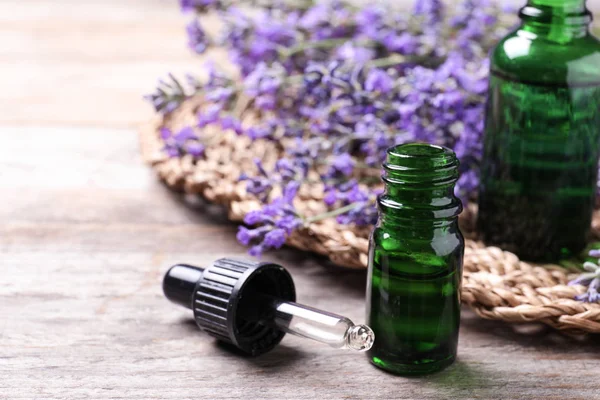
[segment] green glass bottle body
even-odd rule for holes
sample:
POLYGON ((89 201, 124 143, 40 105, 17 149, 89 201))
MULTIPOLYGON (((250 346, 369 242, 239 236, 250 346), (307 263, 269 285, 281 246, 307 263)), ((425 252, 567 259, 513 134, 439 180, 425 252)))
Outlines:
POLYGON ((600 152, 600 42, 589 33, 591 18, 583 0, 530 0, 520 13, 523 24, 498 44, 491 54, 490 87, 486 113, 484 150, 480 186, 478 227, 485 242, 511 251, 523 258, 534 261, 551 261, 580 252, 584 247, 591 220, 597 183, 598 160, 600 152))
POLYGON ((388 150, 384 170, 385 192, 378 197, 379 219, 370 239, 367 296, 367 322, 375 333, 375 343, 367 354, 372 364, 393 373, 407 375, 431 373, 442 369, 451 364, 456 356, 460 318, 460 293, 464 240, 458 227, 457 217, 463 206, 454 194, 454 186, 458 177, 458 160, 451 150, 438 146, 416 143, 395 146, 388 150))

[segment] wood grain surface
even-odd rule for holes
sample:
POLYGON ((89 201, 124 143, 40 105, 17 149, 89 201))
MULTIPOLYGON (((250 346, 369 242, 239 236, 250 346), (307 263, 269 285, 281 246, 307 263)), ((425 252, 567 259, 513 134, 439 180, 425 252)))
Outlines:
MULTIPOLYGON (((600 341, 597 336, 582 340, 561 336, 545 330, 522 334, 505 325, 483 321, 467 312, 463 314, 458 362, 446 371, 422 378, 395 377, 370 366, 363 355, 336 350, 288 335, 277 349, 259 358, 240 358, 197 330, 188 311, 169 303, 161 293, 161 277, 170 264, 183 261, 203 265, 220 256, 245 256, 245 249, 235 242, 235 226, 227 222, 221 210, 167 192, 139 160, 136 127, 152 114, 139 95, 151 90, 156 78, 171 70, 178 74, 201 65, 185 48, 182 17, 173 1, 143 0, 0 1, 0 300, 0 399, 477 399, 600 399, 600 341)), ((358 322, 363 322, 365 273, 334 268, 320 259, 289 250, 266 256, 288 267, 295 278, 300 302, 346 315, 358 322)))

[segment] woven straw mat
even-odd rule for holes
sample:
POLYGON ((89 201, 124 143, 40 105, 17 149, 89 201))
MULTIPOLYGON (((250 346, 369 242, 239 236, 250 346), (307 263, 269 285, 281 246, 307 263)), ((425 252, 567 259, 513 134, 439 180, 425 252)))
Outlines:
MULTIPOLYGON (((461 228, 466 238, 462 300, 483 318, 514 323, 539 322, 571 334, 590 332, 600 333, 600 304, 581 303, 572 298, 585 291, 583 286, 567 286, 567 282, 577 275, 577 269, 566 269, 557 265, 539 265, 523 262, 515 255, 495 247, 487 247, 475 240, 474 225, 476 209, 471 205, 460 217, 461 228)), ((189 194, 198 195, 209 202, 224 206, 231 221, 241 221, 247 212, 259 207, 259 202, 245 190, 245 183, 237 181, 242 170, 248 175, 255 171, 254 160, 259 158, 267 168, 277 160, 282 144, 265 141, 254 141, 210 126, 198 132, 206 146, 205 157, 195 162, 191 157, 169 158, 162 151, 163 143, 158 130, 164 126, 175 130, 187 126, 195 126, 197 112, 202 105, 201 98, 191 98, 169 115, 157 118, 141 129, 142 156, 149 163, 169 188, 189 194)), ((366 268, 369 229, 338 224, 333 217, 312 224, 292 234, 287 243, 293 247, 327 256, 336 265, 353 268, 366 268)), ((326 211, 323 201, 323 186, 318 184, 302 185, 295 206, 304 215, 314 215, 326 211)), ((595 212, 591 234, 597 236, 600 231, 600 213, 595 212)), ((245 125, 253 123, 253 116, 248 116, 242 121, 245 125)))

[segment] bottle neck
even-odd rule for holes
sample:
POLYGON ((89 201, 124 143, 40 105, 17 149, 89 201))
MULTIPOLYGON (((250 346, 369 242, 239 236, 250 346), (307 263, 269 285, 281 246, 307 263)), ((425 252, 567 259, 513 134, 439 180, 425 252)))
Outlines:
POLYGON ((453 193, 454 189, 453 184, 449 187, 427 190, 414 190, 404 187, 399 187, 386 181, 386 191, 378 197, 379 217, 380 226, 409 228, 416 231, 448 227, 455 224, 462 209, 461 201, 453 193))
POLYGON ((585 0, 529 0, 526 6, 522 8, 519 15, 523 22, 522 29, 533 33, 548 40, 560 43, 566 43, 577 38, 583 37, 589 34, 589 26, 592 21, 592 17, 591 12, 587 9, 585 0))
POLYGON ((395 226, 417 230, 443 228, 454 224, 462 208, 461 202, 454 194, 454 187, 458 177, 458 161, 452 151, 443 147, 415 143, 402 145, 388 150, 382 178, 385 184, 385 192, 377 198, 380 212, 380 226, 395 226))

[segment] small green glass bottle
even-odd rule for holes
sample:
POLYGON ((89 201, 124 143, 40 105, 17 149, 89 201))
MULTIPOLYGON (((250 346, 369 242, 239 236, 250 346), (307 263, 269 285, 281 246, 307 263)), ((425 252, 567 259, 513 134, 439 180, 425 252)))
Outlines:
POLYGON ((455 360, 460 319, 460 293, 464 240, 458 226, 457 217, 462 209, 462 204, 454 194, 454 186, 458 178, 458 160, 451 150, 439 146, 417 143, 409 143, 390 148, 387 153, 383 178, 386 190, 378 199, 379 219, 370 240, 367 297, 367 320, 375 335, 375 343, 367 355, 373 364, 392 373, 407 375, 431 373, 443 369, 455 360))
POLYGON ((584 0, 530 0, 520 12, 521 26, 502 40, 492 52, 490 86, 485 127, 485 139, 479 199, 479 229, 485 242, 511 251, 525 259, 535 261, 552 261, 578 253, 584 248, 590 225, 597 183, 598 160, 600 153, 600 42, 589 33, 591 17, 584 0))

